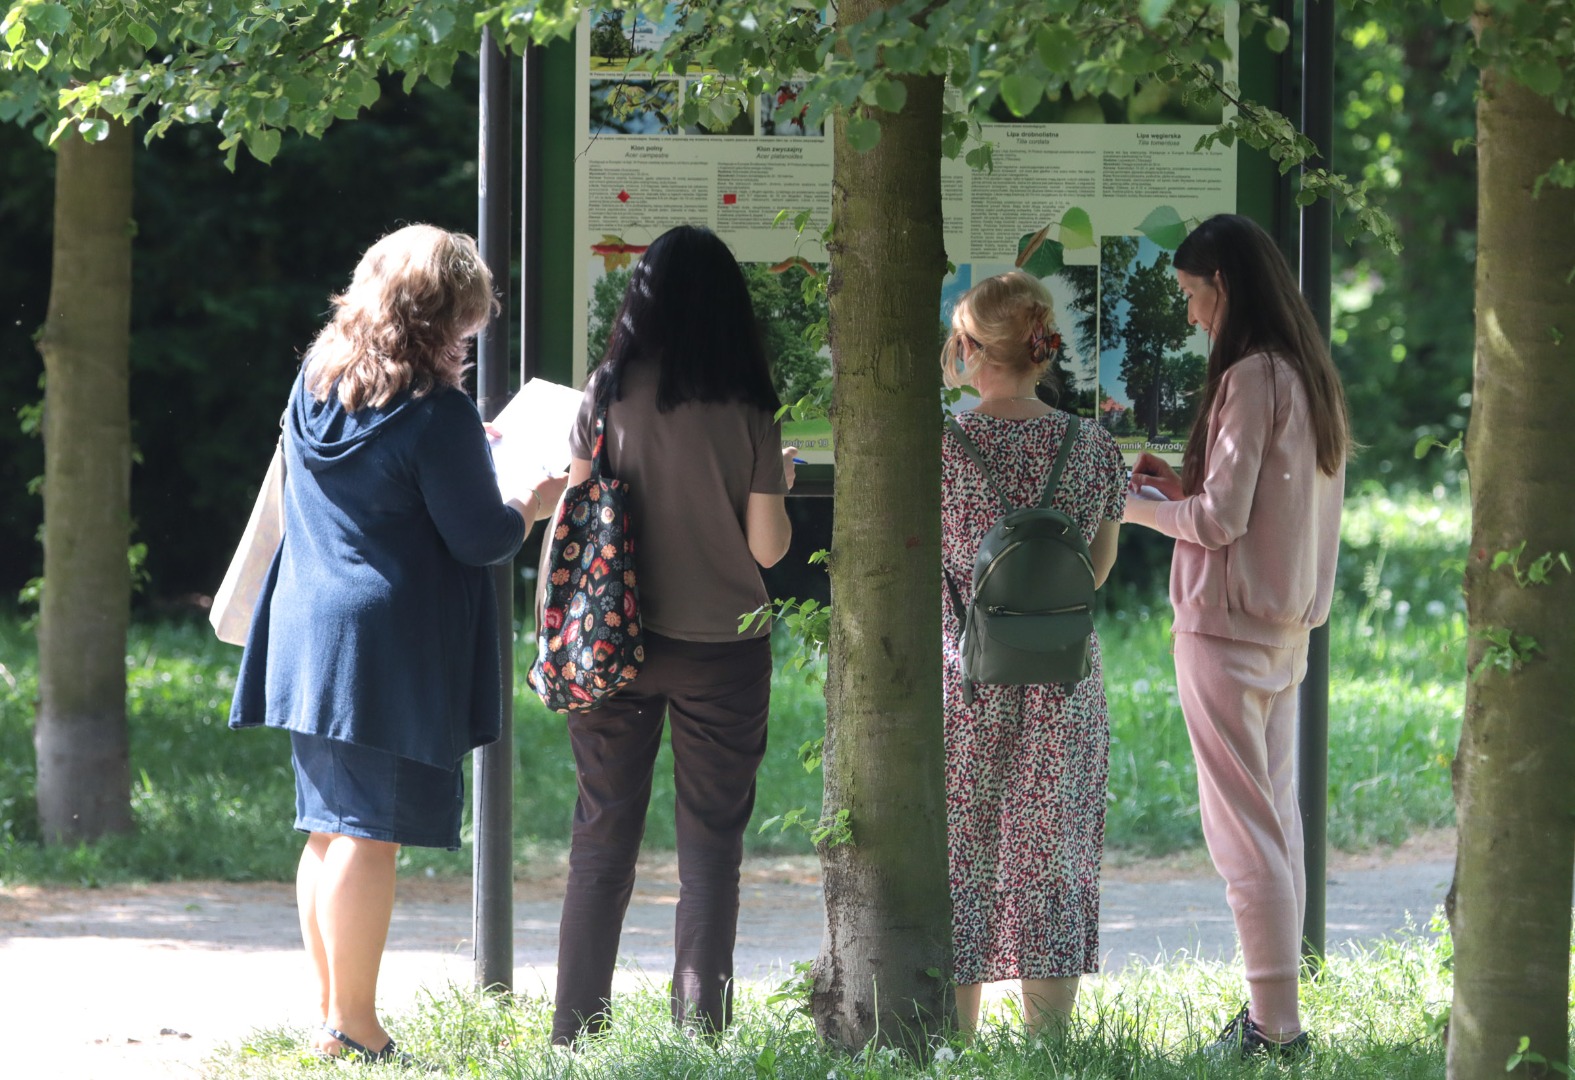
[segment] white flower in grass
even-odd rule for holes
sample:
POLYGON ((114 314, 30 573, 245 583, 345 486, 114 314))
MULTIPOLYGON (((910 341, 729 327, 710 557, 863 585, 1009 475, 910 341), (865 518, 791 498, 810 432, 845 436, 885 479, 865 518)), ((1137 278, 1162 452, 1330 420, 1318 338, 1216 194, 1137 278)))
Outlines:
POLYGON ((1142 695, 1148 693, 1150 689, 1150 682, 1146 679, 1138 679, 1132 685, 1132 691, 1134 695, 1142 695))

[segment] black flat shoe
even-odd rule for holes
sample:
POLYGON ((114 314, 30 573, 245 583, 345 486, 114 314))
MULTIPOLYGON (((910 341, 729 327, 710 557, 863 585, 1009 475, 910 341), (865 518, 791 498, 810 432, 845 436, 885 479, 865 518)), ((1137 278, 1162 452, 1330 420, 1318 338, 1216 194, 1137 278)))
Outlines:
POLYGON ((1308 1061, 1312 1056, 1309 1033, 1303 1031, 1291 1040, 1282 1043, 1270 1040, 1250 1017, 1249 1006, 1244 1005, 1238 1013, 1221 1031, 1215 1040, 1205 1048, 1205 1053, 1213 1059, 1222 1060, 1235 1057, 1244 1060, 1264 1059, 1292 1063, 1308 1061))
POLYGON ((344 1058, 354 1063, 376 1064, 390 1062, 407 1067, 417 1065, 416 1060, 410 1055, 399 1050, 391 1037, 382 1049, 374 1051, 340 1031, 324 1024, 322 1031, 340 1043, 344 1049, 340 1055, 323 1054, 331 1058, 344 1058))

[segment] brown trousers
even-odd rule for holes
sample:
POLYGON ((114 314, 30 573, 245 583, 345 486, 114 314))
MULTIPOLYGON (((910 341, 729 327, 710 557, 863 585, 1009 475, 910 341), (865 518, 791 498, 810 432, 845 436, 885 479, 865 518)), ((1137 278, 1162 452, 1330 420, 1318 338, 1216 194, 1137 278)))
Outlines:
POLYGON ((690 642, 646 632, 646 659, 637 679, 598 708, 568 717, 568 727, 578 775, 578 797, 574 814, 568 880, 560 928, 558 972, 552 1042, 568 1046, 582 1032, 604 1029, 622 924, 631 894, 665 716, 670 718, 676 794, 676 838, 680 883, 671 996, 674 1021, 706 1031, 720 1030, 730 1022, 742 838, 754 806, 756 772, 765 752, 772 663, 769 638, 719 643, 690 642))

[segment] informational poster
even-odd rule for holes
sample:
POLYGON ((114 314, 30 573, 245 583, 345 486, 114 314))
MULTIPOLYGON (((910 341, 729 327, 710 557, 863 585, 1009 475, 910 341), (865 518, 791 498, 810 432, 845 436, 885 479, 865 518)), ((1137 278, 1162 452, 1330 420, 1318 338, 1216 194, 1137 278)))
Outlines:
MULTIPOLYGON (((574 370, 577 383, 601 359, 634 262, 658 235, 679 224, 704 225, 724 239, 742 265, 786 402, 807 395, 829 366, 829 356, 806 341, 804 330, 825 318, 825 301, 805 302, 805 279, 825 273, 826 254, 820 239, 829 221, 832 153, 830 133, 821 126, 806 130, 803 106, 797 101, 803 84, 789 81, 750 101, 719 103, 713 116, 721 128, 674 126, 678 108, 708 71, 656 76, 627 70, 634 58, 655 48, 679 28, 676 8, 658 24, 621 10, 592 13, 581 23, 576 167, 577 309, 587 315, 576 323, 574 370), (790 223, 805 214, 802 231, 790 223)), ((830 462, 829 448, 814 458, 830 462)))
MULTIPOLYGON (((945 249, 956 268, 943 285, 941 320, 946 326, 958 295, 988 276, 1020 268, 1048 285, 1064 349, 1055 369, 1059 406, 1104 424, 1131 458, 1144 449, 1178 461, 1202 380, 1210 343, 1189 325, 1169 258, 1193 225, 1212 214, 1236 209, 1237 152, 1234 147, 1193 148, 1224 119, 1220 104, 1187 99, 1177 87, 1155 83, 1127 98, 1046 99, 1027 117, 1015 118, 999 103, 978 134, 991 148, 991 168, 975 169, 960 159, 942 161, 945 249)), ((829 217, 833 145, 825 127, 806 131, 797 83, 787 82, 728 117, 719 130, 674 127, 676 110, 707 72, 655 76, 627 70, 632 58, 653 48, 677 29, 677 13, 652 24, 627 11, 588 15, 580 34, 576 224, 581 264, 575 299, 588 316, 576 325, 576 379, 600 359, 633 262, 657 235, 678 223, 705 224, 723 237, 743 264, 784 383, 784 398, 792 401, 822 376, 828 359, 810 350, 801 331, 825 315, 802 302, 804 277, 825 272, 821 234, 829 217), (783 213, 809 217, 803 231, 774 225, 783 213)), ((1229 7, 1229 43, 1236 46, 1235 6, 1229 7)), ((816 460, 830 460, 830 446, 814 448, 816 460)))

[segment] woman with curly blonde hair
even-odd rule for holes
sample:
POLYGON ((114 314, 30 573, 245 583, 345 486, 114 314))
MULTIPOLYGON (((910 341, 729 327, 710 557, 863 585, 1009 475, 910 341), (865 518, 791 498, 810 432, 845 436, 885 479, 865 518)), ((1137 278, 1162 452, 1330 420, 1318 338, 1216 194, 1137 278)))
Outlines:
POLYGON ((469 343, 495 309, 491 277, 471 237, 419 224, 390 233, 368 250, 306 357, 284 417, 285 533, 255 610, 231 710, 231 727, 270 726, 290 731, 296 786, 296 830, 309 834, 296 876, 302 938, 315 973, 323 1027, 313 1044, 326 1057, 400 1058, 375 1009, 376 985, 394 899, 396 854, 404 844, 458 849, 463 800, 462 759, 471 749, 497 739, 501 720, 496 600, 486 566, 512 560, 529 526, 555 503, 565 479, 547 479, 530 491, 500 494, 480 416, 461 386, 469 343))
POLYGON ((1016 508, 1040 505, 1064 439, 1072 439, 1050 505, 1071 517, 1088 544, 1096 588, 1113 566, 1126 486, 1124 461, 1113 439, 1101 427, 1050 407, 1039 398, 1061 349, 1048 292, 1039 280, 1016 270, 980 281, 957 301, 942 361, 944 382, 973 389, 980 400, 958 416, 942 442, 942 492, 943 626, 943 705, 950 893, 953 905, 954 972, 960 1029, 971 1032, 977 1023, 983 983, 1019 979, 1029 1031, 1064 1023, 1072 1012, 1081 976, 1098 970, 1099 883, 1108 772, 1109 734, 1098 637, 1090 637, 1091 674, 1076 682, 1031 685, 975 684, 975 694, 966 694, 961 651, 962 613, 972 601, 972 572, 982 539, 1001 517, 1003 501, 1016 508))

